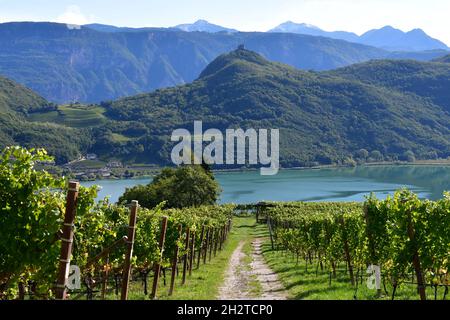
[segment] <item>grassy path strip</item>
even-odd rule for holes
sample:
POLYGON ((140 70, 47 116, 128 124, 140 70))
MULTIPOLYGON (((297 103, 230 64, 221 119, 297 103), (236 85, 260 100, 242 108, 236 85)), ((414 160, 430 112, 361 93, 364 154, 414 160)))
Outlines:
POLYGON ((277 276, 267 265, 262 256, 261 245, 267 236, 266 226, 262 225, 256 225, 254 219, 252 222, 253 226, 249 233, 239 244, 233 253, 226 274, 225 280, 219 291, 218 299, 223 300, 239 300, 243 299, 250 300, 257 300, 261 299, 270 300, 285 300, 288 296, 282 285, 278 280, 277 276))

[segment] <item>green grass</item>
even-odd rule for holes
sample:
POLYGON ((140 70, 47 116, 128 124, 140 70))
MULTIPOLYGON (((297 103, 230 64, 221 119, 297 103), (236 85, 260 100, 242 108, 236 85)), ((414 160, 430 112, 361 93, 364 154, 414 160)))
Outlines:
POLYGON ((105 109, 99 106, 73 105, 60 105, 57 111, 44 112, 31 114, 29 117, 30 121, 57 123, 76 128, 82 128, 98 126, 104 123, 106 119, 104 115, 105 109))
POLYGON ((111 133, 112 137, 115 142, 127 142, 132 140, 134 139, 125 136, 121 134, 115 133, 111 133))
POLYGON ((59 123, 60 121, 60 116, 58 112, 59 111, 50 111, 46 112, 39 112, 30 114, 29 119, 30 120, 34 122, 42 122, 59 123))
MULTIPOLYGON (((328 270, 317 268, 317 263, 312 265, 308 263, 308 270, 306 270, 305 260, 301 259, 298 264, 293 256, 283 251, 272 251, 270 242, 266 241, 263 246, 263 256, 270 267, 277 273, 280 280, 284 285, 293 299, 320 300, 353 300, 355 295, 357 300, 391 300, 392 287, 386 282, 387 296, 382 285, 383 296, 379 297, 376 296, 376 290, 368 290, 366 283, 366 275, 364 270, 362 285, 359 280, 358 291, 351 285, 349 277, 345 270, 344 264, 339 265, 336 278, 332 277, 331 285, 329 284, 330 278, 328 270)), ((395 300, 418 300, 419 297, 415 286, 405 284, 396 289, 395 300)), ((427 288, 428 299, 434 299, 434 290, 427 288)), ((438 289, 438 299, 442 299, 444 292, 444 288, 438 289)))

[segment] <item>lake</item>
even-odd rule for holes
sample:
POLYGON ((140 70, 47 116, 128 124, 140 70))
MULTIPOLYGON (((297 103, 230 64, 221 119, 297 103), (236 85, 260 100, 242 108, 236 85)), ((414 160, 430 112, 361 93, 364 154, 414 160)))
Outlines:
MULTIPOLYGON (((406 187, 417 193, 422 198, 438 199, 442 197, 443 191, 450 190, 450 166, 413 166, 402 165, 400 166, 364 166, 353 168, 318 169, 296 170, 281 170, 277 176, 260 176, 259 171, 231 172, 220 172, 215 175, 223 191, 220 198, 220 203, 253 203, 264 200, 269 201, 363 201, 365 196, 373 192, 380 198, 384 198, 399 188, 406 187)), ((98 185, 102 188, 99 194, 99 198, 110 197, 111 201, 116 202, 125 189, 140 184, 146 184, 150 182, 150 178, 144 179, 112 180, 104 180, 81 183, 85 186, 98 185)))

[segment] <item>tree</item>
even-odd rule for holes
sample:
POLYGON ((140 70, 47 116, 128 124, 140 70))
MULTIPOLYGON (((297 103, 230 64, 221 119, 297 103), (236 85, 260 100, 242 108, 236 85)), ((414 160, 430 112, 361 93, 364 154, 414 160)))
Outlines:
POLYGON ((407 161, 408 162, 415 162, 416 160, 415 154, 410 150, 406 151, 403 155, 403 159, 407 161))
POLYGON ((372 159, 374 161, 383 161, 383 156, 380 151, 376 150, 373 150, 370 154, 370 159, 372 159))
POLYGON ((357 150, 356 157, 361 160, 366 160, 368 158, 369 154, 369 152, 365 149, 360 149, 358 152, 357 150))
POLYGON ((127 202, 128 203, 134 200, 138 200, 141 205, 148 208, 152 208, 166 201, 166 208, 173 208, 195 207, 203 205, 211 205, 216 203, 220 193, 220 188, 209 168, 198 165, 190 165, 176 168, 166 168, 149 184, 145 186, 141 185, 128 189, 125 192, 119 199, 119 203, 127 202))
POLYGON ((343 162, 343 165, 352 167, 356 167, 357 166, 357 162, 350 156, 350 157, 345 158, 343 162))

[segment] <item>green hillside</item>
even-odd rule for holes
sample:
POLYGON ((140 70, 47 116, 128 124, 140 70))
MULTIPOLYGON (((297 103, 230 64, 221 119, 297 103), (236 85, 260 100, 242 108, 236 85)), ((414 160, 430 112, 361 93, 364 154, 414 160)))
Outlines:
POLYGON ((39 117, 57 112, 57 107, 32 91, 10 80, 0 77, 0 148, 11 145, 20 145, 28 147, 45 147, 49 153, 55 156, 58 163, 64 163, 79 156, 82 151, 87 149, 89 144, 88 131, 82 131, 56 124, 54 119, 47 119, 42 122, 31 122, 28 118, 39 117))
MULTIPOLYGON (((109 118, 122 121, 139 121, 145 125, 151 135, 168 136, 172 129, 180 127, 191 128, 194 120, 203 120, 205 129, 209 127, 222 129, 232 126, 260 128, 280 128, 282 163, 286 166, 300 166, 320 163, 325 164, 342 162, 351 157, 355 158, 358 150, 379 151, 387 160, 404 159, 409 150, 418 158, 445 157, 450 156, 450 116, 445 108, 430 101, 449 101, 444 92, 430 79, 444 80, 449 73, 446 65, 440 64, 399 61, 398 67, 408 77, 410 70, 423 69, 422 73, 415 74, 420 86, 400 87, 391 89, 376 77, 377 73, 385 74, 386 79, 395 79, 395 73, 384 65, 397 65, 396 61, 378 61, 356 66, 353 72, 351 68, 332 72, 306 72, 281 64, 269 62, 254 52, 243 50, 238 50, 215 59, 203 72, 200 78, 191 84, 122 99, 105 105, 109 118), (362 75, 358 68, 375 69, 362 75)), ((161 161, 169 160, 168 153, 162 153, 161 161)), ((163 150, 171 150, 165 142, 163 150)))
MULTIPOLYGON (((204 129, 213 128, 224 130, 231 127, 252 128, 280 128, 281 162, 284 167, 350 163, 361 158, 361 149, 365 149, 376 160, 400 160, 445 158, 450 156, 450 98, 448 93, 450 69, 449 65, 437 62, 395 61, 385 60, 373 61, 332 71, 316 72, 302 71, 284 64, 271 62, 254 52, 240 49, 220 56, 205 68, 199 78, 192 83, 95 105, 74 104, 55 107, 36 95, 28 100, 4 102, 4 109, 10 110, 9 114, 0 116, 2 123, 0 141, 1 145, 20 144, 28 146, 45 146, 62 162, 76 158, 79 154, 90 152, 98 154, 103 161, 114 158, 130 163, 170 164, 170 153, 174 144, 169 141, 173 130, 179 128, 192 129, 194 120, 203 120, 204 129)), ((11 97, 29 96, 32 92, 20 86, 15 86, 11 97)), ((11 85, 2 85, 0 94, 6 95, 11 85)))
POLYGON ((440 58, 438 58, 432 61, 446 63, 450 63, 450 55, 445 55, 447 56, 444 56, 440 58))
POLYGON ((409 93, 430 100, 434 103, 445 108, 448 111, 450 111, 450 64, 444 64, 432 62, 420 62, 408 60, 393 61, 391 60, 383 60, 379 61, 373 61, 361 64, 357 64, 330 72, 330 74, 348 79, 383 87, 389 90, 394 90, 400 93, 409 93))
POLYGON ((16 113, 14 112, 25 114, 40 111, 49 111, 54 109, 55 105, 51 104, 31 90, 15 82, 0 76, 0 112, 16 113))

